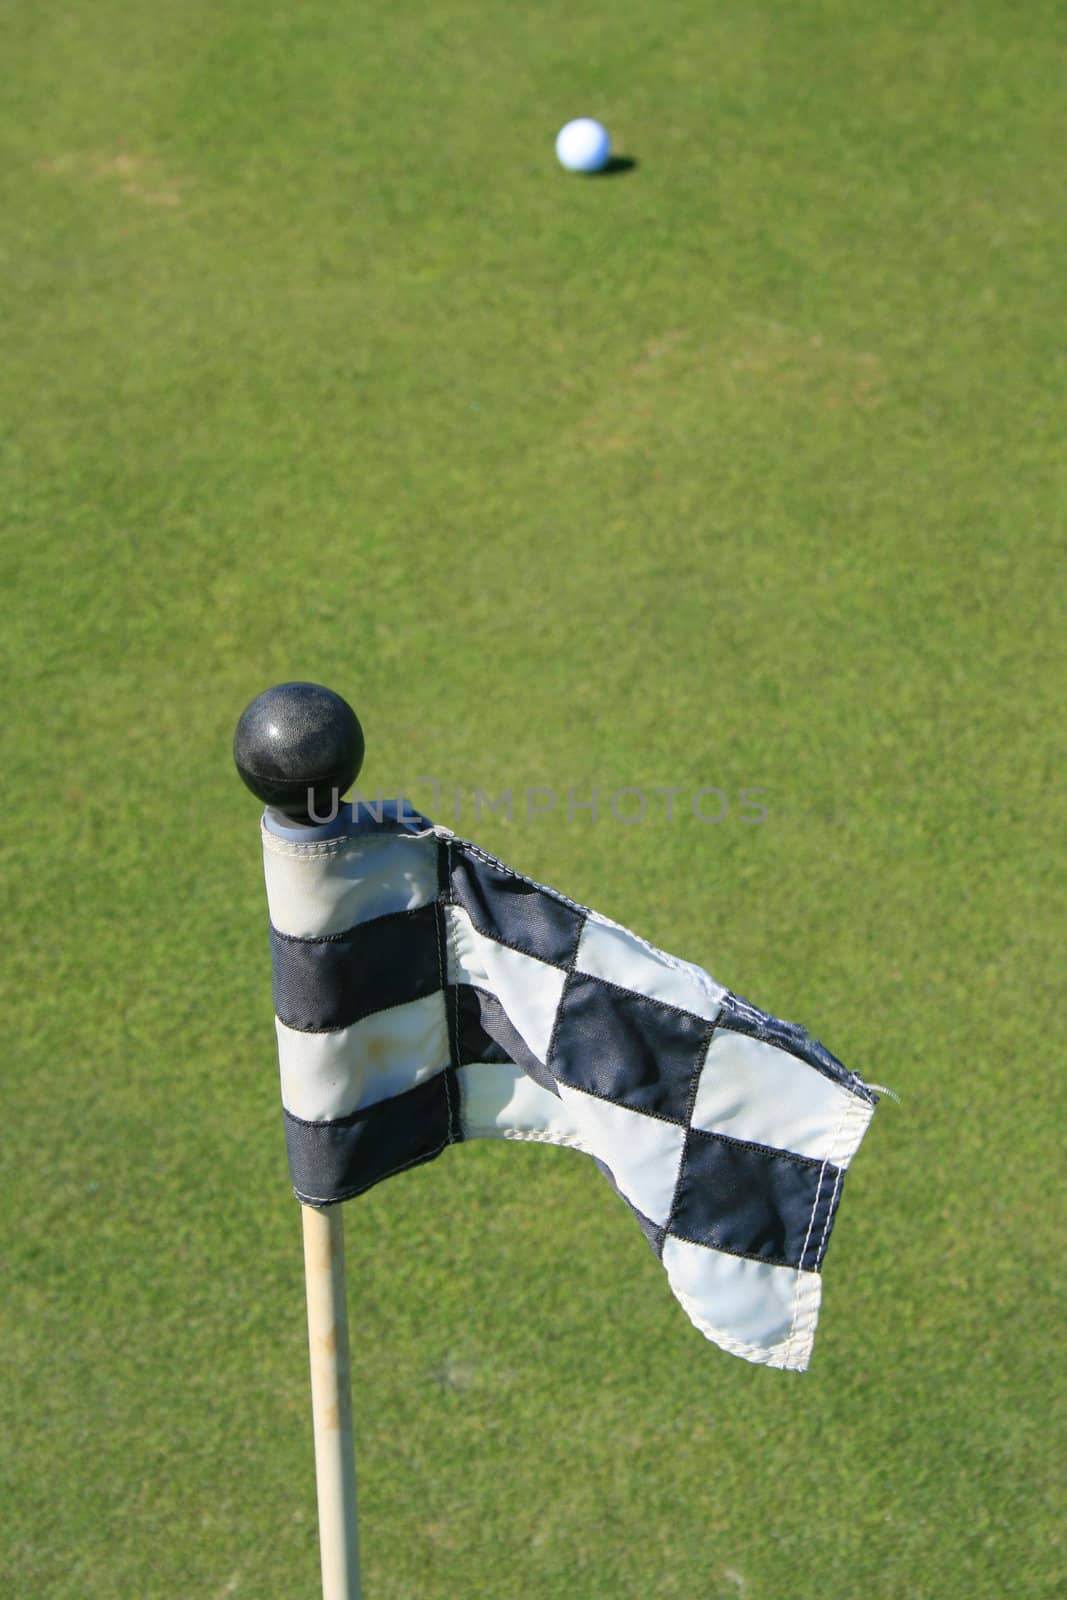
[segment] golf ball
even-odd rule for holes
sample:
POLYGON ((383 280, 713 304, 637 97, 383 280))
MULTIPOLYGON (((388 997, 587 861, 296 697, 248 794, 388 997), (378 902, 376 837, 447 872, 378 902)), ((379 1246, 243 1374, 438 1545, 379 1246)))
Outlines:
POLYGON ((611 141, 607 131, 602 124, 591 118, 578 118, 567 123, 560 131, 556 140, 556 154, 562 166, 567 170, 582 173, 593 173, 601 171, 608 163, 611 152, 611 141))

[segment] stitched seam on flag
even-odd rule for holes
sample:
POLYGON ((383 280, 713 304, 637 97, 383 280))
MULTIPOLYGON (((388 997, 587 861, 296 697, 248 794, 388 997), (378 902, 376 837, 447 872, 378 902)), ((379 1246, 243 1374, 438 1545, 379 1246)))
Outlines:
MULTIPOLYGON (((830 1150, 827 1160, 833 1155, 837 1169, 837 1177, 833 1183, 833 1192, 822 1229, 822 1237, 817 1251, 815 1272, 824 1247, 833 1214, 833 1205, 845 1168, 837 1164, 837 1143, 839 1135, 844 1146, 840 1153, 845 1155, 852 1138, 845 1138, 849 1131, 848 1127, 861 1101, 846 1102, 845 1109, 841 1110, 841 1117, 830 1141, 830 1150)), ((793 1302, 793 1320, 786 1347, 791 1358, 793 1354, 803 1355, 814 1337, 817 1317, 807 1317, 802 1326, 800 1321, 801 1307, 805 1306, 808 1297, 802 1267, 797 1268, 797 1288, 793 1302), (801 1347, 793 1353, 793 1346, 801 1347)), ((824 1174, 819 1174, 819 1186, 811 1213, 811 1221, 808 1225, 808 1235, 816 1212, 824 1174)), ((808 1249, 808 1241, 805 1237, 805 1246, 800 1254, 801 1265, 808 1249)))
POLYGON ((671 1203, 664 1227, 664 1240, 670 1233, 673 1220, 679 1203, 682 1179, 689 1136, 692 1131, 692 1122, 699 1084, 715 1032, 716 1024, 714 1020, 706 1023, 706 1040, 702 1051, 698 1054, 687 1098, 687 1106, 683 1128, 684 1132, 678 1159, 678 1166, 675 1177, 671 1203))
POLYGON ((673 956, 631 930, 596 911, 590 911, 588 917, 597 925, 606 927, 622 932, 632 939, 647 953, 673 970, 697 984, 717 1007, 721 1008, 724 996, 728 991, 698 965, 673 956))
MULTIPOLYGON (((333 1027, 303 1028, 289 1021, 276 1013, 276 1018, 289 1031, 310 1036, 334 1034, 340 1034, 358 1026, 372 1017, 384 1016, 392 1011, 420 1003, 425 1000, 433 999, 435 995, 432 993, 411 999, 399 1001, 387 1006, 381 1006, 370 1012, 362 1014, 350 1022, 333 1027)), ((443 993, 442 1000, 446 1000, 443 993)))
MULTIPOLYGON (((508 1022, 521 1039, 532 1057, 548 1070, 546 1061, 541 1058, 515 1024, 510 1014, 497 993, 493 990, 473 982, 465 977, 461 982, 450 987, 456 992, 457 999, 456 1010, 456 1022, 457 1032, 455 1045, 457 1060, 461 1066, 497 1064, 502 1063, 472 1062, 461 1062, 460 1057, 458 1030, 459 1009, 458 1004, 458 992, 460 988, 467 989, 473 993, 482 995, 498 1004, 508 1022)), ((525 1068, 509 1056, 509 1061, 525 1074, 525 1068)), ((499 1042, 482 1027, 482 1032, 495 1043, 499 1042)), ((550 1074, 558 1082, 563 1082, 554 1074, 550 1074)), ((566 1087, 575 1087, 570 1084, 566 1087)))
POLYGON ((465 839, 456 839, 465 849, 485 863, 498 869, 506 875, 518 881, 528 884, 568 907, 585 915, 592 915, 589 908, 571 899, 559 891, 535 881, 511 867, 484 849, 465 839))
POLYGON ((442 1000, 445 1007, 449 1038, 450 1062, 445 1074, 445 1088, 448 1113, 448 1131, 446 1144, 453 1141, 457 1124, 456 1110, 453 1103, 452 1088, 459 1060, 458 1037, 458 1006, 455 995, 450 996, 447 978, 447 967, 442 930, 444 924, 447 933, 447 925, 442 899, 447 894, 451 900, 451 840, 444 840, 442 852, 439 845, 439 881, 435 921, 442 1000), (442 871, 445 880, 443 886, 440 881, 442 871))
POLYGON ((655 946, 631 930, 589 907, 575 901, 561 892, 528 877, 468 840, 457 839, 464 849, 518 881, 525 883, 583 915, 598 925, 614 929, 625 934, 652 956, 706 988, 709 998, 719 1005, 726 990, 699 967, 675 957, 655 946))
MULTIPOLYGON (((597 1092, 582 1085, 573 1084, 558 1075, 546 1062, 545 1064, 557 1082, 563 1087, 577 1094, 583 1095, 626 1112, 631 1115, 656 1120, 676 1128, 686 1128, 687 1124, 680 1119, 657 1111, 636 1107, 606 1094, 597 1092)), ((549 1050, 550 1056, 555 1034, 553 1029, 553 1041, 550 1041, 549 1050)))
MULTIPOLYGON (((787 1352, 791 1355, 794 1342, 801 1335, 800 1318, 804 1298, 802 1272, 808 1244, 817 1212, 827 1168, 830 1164, 830 1155, 836 1155, 838 1141, 852 1109, 852 1102, 846 1102, 830 1140, 828 1154, 822 1165, 805 1239, 800 1254, 794 1298, 793 1315, 789 1334, 786 1341, 787 1352)), ((841 1176, 841 1167, 835 1167, 836 1175, 835 1190, 841 1176)))
POLYGON ((334 856, 343 853, 349 842, 348 836, 342 836, 329 840, 302 842, 283 840, 263 826, 262 833, 264 848, 277 855, 300 859, 334 856))
POLYGON ((848 1068, 824 1045, 799 1024, 793 1024, 762 1010, 729 989, 723 997, 720 1025, 724 1030, 742 1037, 752 1038, 791 1057, 863 1101, 872 1105, 877 1104, 875 1095, 859 1075, 848 1068), (826 1063, 802 1054, 788 1043, 760 1025, 761 1019, 788 1027, 801 1027, 810 1043, 822 1049, 840 1069, 840 1073, 831 1070, 826 1063), (749 1016, 755 1023, 755 1031, 737 1026, 737 1016, 749 1016), (730 1002, 737 1008, 734 1014, 729 1011, 730 1002))
POLYGON ((366 1191, 388 1178, 400 1172, 433 1159, 441 1153, 450 1141, 446 1138, 434 1148, 398 1164, 379 1174, 368 1183, 350 1188, 335 1196, 309 1196, 294 1187, 294 1193, 301 1199, 305 1198, 319 1204, 328 1204, 341 1203, 366 1191))
POLYGON ((301 1126, 316 1129, 342 1129, 356 1124, 384 1105, 393 1104, 409 1095, 414 1094, 436 1078, 448 1072, 448 1062, 434 1069, 413 1086, 398 1093, 362 1106, 342 1117, 321 1119, 304 1119, 283 1104, 282 1109, 285 1118, 301 1126))
POLYGON ((273 833, 261 821, 261 835, 264 849, 281 856, 304 860, 330 857, 346 853, 351 847, 386 838, 420 840, 433 836, 438 830, 431 824, 426 828, 417 831, 394 822, 392 827, 356 834, 342 834, 326 840, 300 841, 285 839, 273 833))
POLYGON ((791 1270, 798 1270, 794 1261, 785 1258, 765 1256, 733 1248, 717 1243, 711 1244, 707 1241, 692 1237, 681 1232, 676 1228, 671 1228, 670 1237, 706 1250, 756 1262, 760 1264, 787 1268, 791 1270))
MULTIPOLYGON (((688 1126, 687 1130, 698 1137, 722 1142, 767 1156, 787 1160, 799 1165, 825 1170, 829 1158, 810 1157, 781 1147, 768 1145, 755 1141, 741 1139, 722 1132, 688 1126)), ((831 1151, 835 1142, 831 1139, 831 1151)))
POLYGON ((474 1137, 499 1137, 509 1141, 540 1142, 575 1149, 596 1158, 597 1152, 579 1137, 562 1134, 556 1135, 550 1131, 534 1130, 504 1129, 494 1124, 470 1124, 467 1131, 474 1137))
POLYGON ((826 1214, 822 1231, 815 1255, 814 1270, 818 1270, 822 1259, 832 1218, 842 1178, 842 1169, 838 1167, 826 1214))
MULTIPOLYGON (((822 1165, 806 1236, 800 1257, 801 1263, 805 1259, 808 1244, 814 1224, 828 1167, 835 1171, 834 1191, 835 1195, 842 1176, 842 1168, 830 1158, 837 1156, 838 1144, 852 1113, 853 1103, 849 1102, 845 1105, 831 1138, 827 1156, 822 1165)), ((823 1240, 826 1236, 826 1227, 824 1223, 823 1240)))
MULTIPOLYGON (((674 956, 649 942, 630 929, 595 911, 587 912, 588 919, 594 924, 623 934, 632 940, 658 964, 664 965, 690 981, 720 1010, 730 991, 720 984, 708 973, 696 964, 674 956)), ((633 990, 628 992, 643 994, 644 991, 633 990)), ((600 977, 599 973, 585 975, 600 977)), ((660 1000, 659 1004, 672 1004, 660 1000)), ((700 1021, 710 1020, 701 1016, 700 1021)))
POLYGON ((593 923, 624 933, 651 955, 693 981, 706 992, 716 1005, 721 1007, 722 1001, 728 991, 699 965, 674 956, 658 947, 630 929, 594 910, 588 913, 593 923))
POLYGON ((755 1363, 786 1368, 791 1365, 790 1336, 773 1346, 754 1346, 739 1340, 710 1324, 703 1316, 695 1300, 671 1283, 673 1294, 696 1328, 726 1352, 738 1355, 755 1363))
MULTIPOLYGON (((464 912, 470 921, 472 927, 477 934, 489 942, 511 950, 529 960, 537 962, 556 971, 568 972, 573 970, 573 957, 569 965, 551 961, 540 955, 535 955, 527 948, 511 940, 504 938, 497 932, 491 932, 479 925, 467 907, 450 898, 447 903, 456 909, 464 912)), ((458 952, 453 952, 456 956, 458 965, 458 952)))
POLYGON ((264 848, 279 856, 297 860, 327 859, 349 853, 355 847, 363 846, 373 841, 402 838, 421 839, 429 836, 429 829, 417 834, 398 829, 394 832, 384 829, 380 832, 357 835, 342 834, 330 839, 304 842, 284 839, 263 828, 264 848))
MULTIPOLYGON (((633 1106, 624 1101, 581 1085, 571 1083, 552 1070, 547 1060, 544 1064, 555 1079, 562 1087, 627 1112, 632 1115, 662 1122, 669 1126, 687 1128, 688 1124, 679 1119, 657 1111, 633 1106)), ((550 1060, 559 1021, 559 1010, 558 1011, 549 1043, 547 1055, 550 1060)), ((756 1145, 752 1147, 759 1150, 768 1150, 772 1153, 779 1153, 770 1147, 756 1145)), ((560 1010, 563 1008, 561 996, 560 1010)), ((467 985, 473 989, 477 986, 467 985)), ((704 1130, 694 1130, 700 1132, 704 1130)))
MULTIPOLYGON (((564 968, 565 978, 561 988, 551 1031, 546 1051, 545 1064, 547 1071, 552 1072, 549 1063, 552 1059, 554 1049, 564 1007, 568 985, 574 975, 578 952, 584 927, 584 922, 578 933, 568 966, 564 968)), ((558 1082, 564 1082, 557 1073, 553 1073, 558 1082)), ((594 1096, 595 1098, 607 1100, 607 1096, 594 1096)), ((578 1086, 568 1085, 573 1088, 578 1086)))
POLYGON ((844 1077, 829 1070, 825 1065, 802 1054, 786 1041, 765 1033, 753 1033, 732 1025, 728 1018, 722 1022, 722 1030, 741 1038, 752 1039, 794 1059, 818 1074, 829 1082, 867 1103, 874 1103, 874 1097, 862 1079, 841 1063, 844 1077))
POLYGON ((426 911, 426 904, 385 913, 380 916, 355 923, 343 930, 326 935, 310 936, 291 935, 280 930, 271 923, 271 933, 278 939, 295 945, 314 945, 338 943, 350 938, 355 933, 371 926, 392 920, 409 919, 426 911))
MULTIPOLYGON (((816 1252, 816 1261, 820 1262, 823 1256, 838 1194, 843 1178, 844 1168, 838 1164, 836 1177, 821 1237, 816 1252)), ((853 1133, 852 1122, 857 1119, 858 1103, 849 1106, 849 1113, 842 1129, 842 1141, 845 1147, 841 1154, 845 1154, 853 1142, 853 1133)))
POLYGON ((706 1025, 714 1024, 718 1019, 710 1019, 673 1002, 650 995, 644 991, 634 989, 616 982, 601 975, 579 971, 575 975, 601 985, 621 995, 638 999, 706 1025))

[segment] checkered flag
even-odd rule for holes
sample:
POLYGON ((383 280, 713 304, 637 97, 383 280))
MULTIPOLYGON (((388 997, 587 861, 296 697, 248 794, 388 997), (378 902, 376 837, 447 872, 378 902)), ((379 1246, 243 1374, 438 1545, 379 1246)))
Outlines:
POLYGON ((468 1139, 487 1137, 552 1143, 589 1153, 631 1210, 694 1325, 719 1346, 754 1362, 800 1370, 808 1366, 820 1300, 820 1271, 846 1171, 873 1114, 876 1094, 800 1027, 777 1020, 722 988, 702 969, 661 952, 624 928, 515 872, 479 848, 393 802, 362 802, 322 829, 287 828, 278 812, 268 811, 262 825, 285 1126, 291 1175, 298 1199, 315 1208, 343 1201, 468 1139))

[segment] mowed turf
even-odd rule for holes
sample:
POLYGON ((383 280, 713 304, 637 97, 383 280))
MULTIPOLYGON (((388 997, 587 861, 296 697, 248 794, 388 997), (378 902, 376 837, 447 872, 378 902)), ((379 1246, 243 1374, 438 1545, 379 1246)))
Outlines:
POLYGON ((368 789, 460 790, 459 830, 815 1032, 853 1068, 891 1087, 850 1176, 826 1268, 823 1320, 808 1375, 759 1370, 714 1349, 690 1327, 628 1214, 590 1163, 556 1149, 479 1146, 456 1150, 346 1208, 366 1597, 972 1600, 1063 1593, 1056 1494, 1063 1469, 1059 977, 1063 926, 1063 343, 1065 31, 1061 7, 983 3, 613 4, 144 4, 9 6, 2 133, 5 902, 0 1372, 0 1591, 21 1600, 293 1600, 319 1585, 298 1217, 287 1183, 279 1113, 256 805, 236 780, 228 750, 237 713, 271 681, 308 676, 345 692, 365 721, 368 789), (580 113, 600 116, 636 167, 600 180, 563 176, 551 152, 557 127, 580 113), (613 821, 606 798, 625 785, 650 797, 644 822, 613 821), (515 792, 515 814, 473 817, 473 788, 515 792), (720 825, 697 822, 689 798, 707 785, 729 797, 720 825), (535 785, 562 796, 555 812, 527 821, 522 798, 535 785), (744 787, 762 788, 766 822, 742 822, 744 787), (566 787, 603 810, 566 815, 566 787))

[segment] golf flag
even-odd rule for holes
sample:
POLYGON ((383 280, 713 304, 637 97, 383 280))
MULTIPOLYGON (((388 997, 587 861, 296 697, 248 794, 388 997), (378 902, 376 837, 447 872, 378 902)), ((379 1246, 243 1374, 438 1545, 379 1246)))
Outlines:
POLYGON ((291 828, 269 810, 262 823, 283 1107, 290 1172, 298 1199, 315 1207, 343 1201, 468 1139, 491 1138, 548 1142, 587 1153, 628 1205, 695 1327, 722 1348, 757 1363, 802 1371, 809 1362, 820 1301, 821 1269, 845 1174, 873 1114, 877 1095, 803 1029, 770 1016, 718 984, 701 968, 663 953, 623 927, 514 871, 480 848, 394 802, 361 802, 321 828, 291 828))

